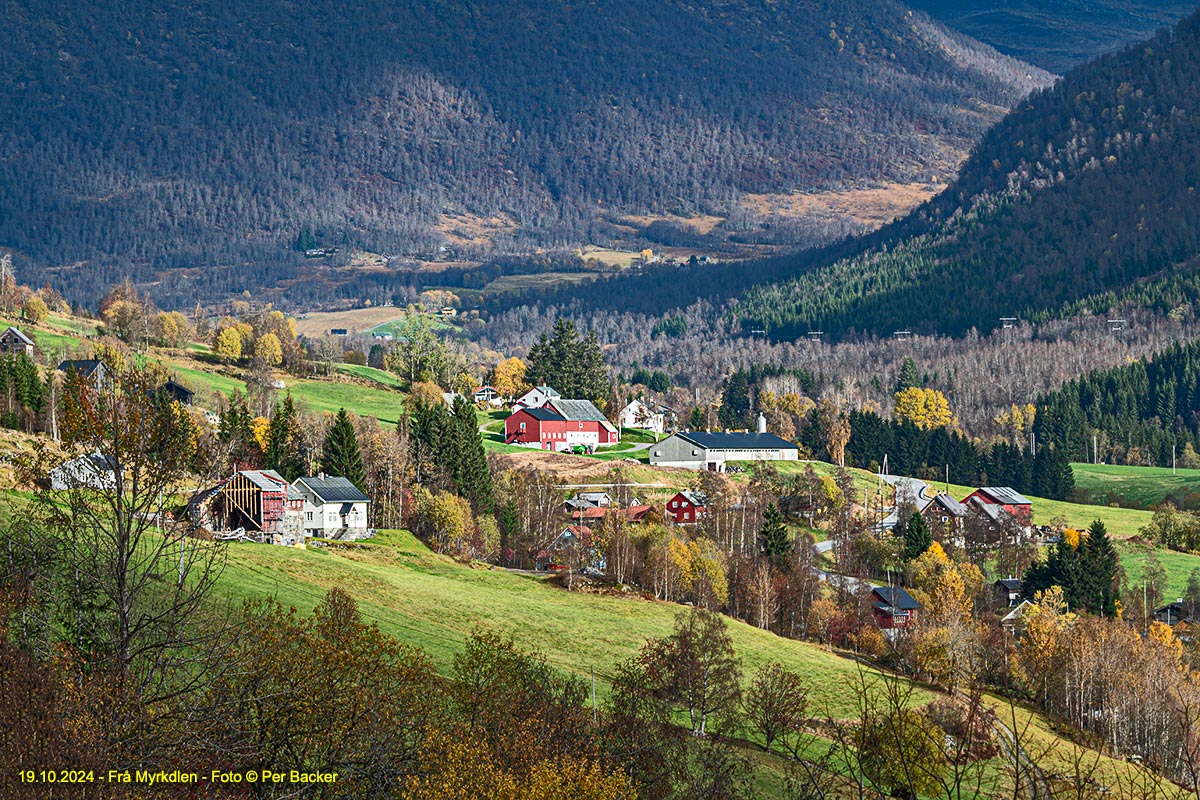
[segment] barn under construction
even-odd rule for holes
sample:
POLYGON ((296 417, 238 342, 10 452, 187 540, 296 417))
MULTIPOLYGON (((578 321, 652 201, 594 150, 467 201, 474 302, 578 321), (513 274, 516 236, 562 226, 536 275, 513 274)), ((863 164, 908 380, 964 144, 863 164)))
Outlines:
POLYGON ((189 512, 196 523, 216 533, 241 530, 250 538, 270 541, 281 535, 285 538, 299 533, 303 498, 274 470, 242 470, 215 486, 196 493, 189 501, 189 512))

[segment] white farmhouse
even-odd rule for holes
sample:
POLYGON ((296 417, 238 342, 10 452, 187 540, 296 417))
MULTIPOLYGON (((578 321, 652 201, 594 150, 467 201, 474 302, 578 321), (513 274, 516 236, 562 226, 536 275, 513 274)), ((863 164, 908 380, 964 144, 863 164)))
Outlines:
POLYGON ((619 416, 619 425, 623 428, 646 429, 660 434, 666 431, 669 409, 663 406, 649 406, 640 399, 634 399, 621 410, 619 416))
POLYGON ((302 524, 305 536, 350 540, 368 537, 374 533, 367 528, 367 511, 369 498, 346 477, 321 475, 302 477, 293 482, 292 486, 303 498, 303 511, 302 524))
POLYGON ((533 388, 515 400, 512 409, 514 413, 522 409, 541 408, 551 399, 556 399, 561 397, 560 393, 550 387, 545 385, 541 385, 533 388))

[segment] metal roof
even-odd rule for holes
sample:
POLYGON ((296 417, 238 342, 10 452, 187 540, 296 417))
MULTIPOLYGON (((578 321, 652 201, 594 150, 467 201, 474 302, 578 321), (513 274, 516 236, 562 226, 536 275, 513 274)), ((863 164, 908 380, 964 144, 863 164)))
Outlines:
POLYGON ((707 507, 708 503, 708 497, 702 492, 689 490, 685 490, 678 493, 683 497, 693 504, 694 506, 707 507))
POLYGON ((608 423, 607 419, 592 402, 587 400, 552 398, 546 405, 553 408, 566 419, 572 421, 595 421, 608 423))
POLYGON ((703 448, 713 450, 736 449, 762 449, 766 450, 785 449, 798 450, 798 446, 774 434, 751 432, 716 432, 712 433, 698 432, 677 433, 676 435, 703 448))
POLYGON ((9 326, 0 336, 10 333, 14 334, 23 344, 34 346, 34 341, 21 331, 15 327, 9 326))
POLYGON ((938 493, 930 502, 938 505, 954 516, 963 517, 969 512, 967 506, 946 493, 938 493))
POLYGON ((332 476, 324 477, 309 476, 298 478, 297 482, 304 484, 321 500, 326 503, 363 502, 369 502, 369 498, 348 479, 340 476, 332 476))
POLYGON ((1005 505, 1032 505, 1031 501, 1011 487, 980 487, 978 491, 985 494, 999 503, 1005 505))
POLYGON ((276 472, 272 470, 243 470, 238 473, 244 476, 257 487, 266 491, 277 492, 286 492, 287 488, 287 482, 276 472))

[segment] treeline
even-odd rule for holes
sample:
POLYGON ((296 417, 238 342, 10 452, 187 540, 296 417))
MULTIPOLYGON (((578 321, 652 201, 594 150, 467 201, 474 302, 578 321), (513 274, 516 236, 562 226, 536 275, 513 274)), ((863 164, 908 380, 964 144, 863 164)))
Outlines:
MULTIPOLYGON (((108 283, 127 276, 142 284, 175 269, 154 291, 161 303, 175 305, 283 281, 312 265, 292 249, 295 242, 400 255, 434 256, 453 241, 474 238, 472 217, 499 220, 491 247, 501 254, 620 240, 630 233, 614 224, 624 214, 734 212, 741 194, 843 187, 852 183, 927 180, 980 135, 993 108, 1007 108, 1049 77, 885 0, 839 6, 833 11, 732 1, 710 11, 672 0, 646 4, 614 0, 603 4, 441 5, 369 3, 351 8, 328 2, 247 6, 210 13, 184 3, 101 5, 78 10, 24 2, 0 35, 0 87, 15 123, 0 133, 0 149, 14 155, 0 166, 0 242, 22 254, 25 276, 43 276, 46 266, 87 262, 90 268, 55 274, 70 299, 92 302, 96 276, 108 283)), ((813 233, 742 211, 718 235, 811 241, 813 233)), ((651 229, 658 240, 687 232, 651 229)))
MULTIPOLYGON (((870 411, 853 411, 849 413, 850 437, 846 446, 847 464, 874 471, 880 470, 886 456, 890 474, 919 477, 937 483, 948 473, 952 482, 969 485, 1010 486, 1023 493, 1051 499, 1067 500, 1075 487, 1066 450, 1048 443, 1034 449, 999 441, 986 448, 962 433, 942 427, 927 430, 905 420, 885 419, 870 411)), ((819 424, 804 427, 801 440, 819 452, 819 424)))
POLYGON ((1157 355, 1117 367, 1091 372, 1064 384, 1061 389, 1041 396, 1037 401, 1038 413, 1034 428, 1038 440, 1064 450, 1071 460, 1144 465, 1170 465, 1173 459, 1185 458, 1188 464, 1195 463, 1200 439, 1200 339, 1174 345, 1157 355))
POLYGON ((956 335, 999 327, 1001 317, 1042 318, 1076 302, 1087 305, 1145 281, 1150 287, 1136 289, 1136 295, 1148 294, 1156 283, 1168 280, 1178 287, 1180 271, 1190 282, 1200 248, 1200 218, 1192 198, 1200 172, 1200 124, 1180 110, 1195 106, 1197 89, 1191 77, 1200 67, 1200 15, 1194 15, 1147 42, 1081 66, 1052 87, 1036 92, 980 140, 953 186, 880 235, 866 251, 777 285, 764 285, 747 293, 738 315, 748 327, 765 327, 776 337, 793 338, 815 328, 840 337, 864 331, 886 334, 898 329, 956 335))

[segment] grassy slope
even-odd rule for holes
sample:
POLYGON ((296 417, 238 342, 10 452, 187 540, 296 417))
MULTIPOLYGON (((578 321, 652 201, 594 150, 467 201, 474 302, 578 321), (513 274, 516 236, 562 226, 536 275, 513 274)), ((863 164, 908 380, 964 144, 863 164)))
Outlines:
POLYGON ((1200 470, 1180 469, 1174 472, 1168 468, 1081 464, 1071 464, 1077 489, 1087 493, 1094 502, 1101 503, 1119 502, 1123 506, 1148 508, 1160 502, 1169 494, 1179 489, 1200 490, 1200 470))
MULTIPOLYGON (((483 568, 473 569, 432 553, 407 532, 386 532, 366 546, 324 550, 242 545, 232 547, 230 564, 220 583, 221 591, 232 600, 267 594, 305 611, 316 605, 326 589, 338 585, 357 597, 365 614, 384 630, 405 642, 422 646, 443 670, 474 627, 481 624, 512 635, 523 647, 542 651, 553 665, 586 676, 593 666, 602 684, 619 662, 635 654, 647 638, 669 634, 675 615, 684 608, 676 604, 565 591, 548 585, 544 577, 483 568)), ((732 639, 748 673, 767 660, 779 660, 803 674, 829 712, 841 716, 850 714, 848 680, 858 667, 853 662, 806 643, 784 639, 730 619, 732 639)))

